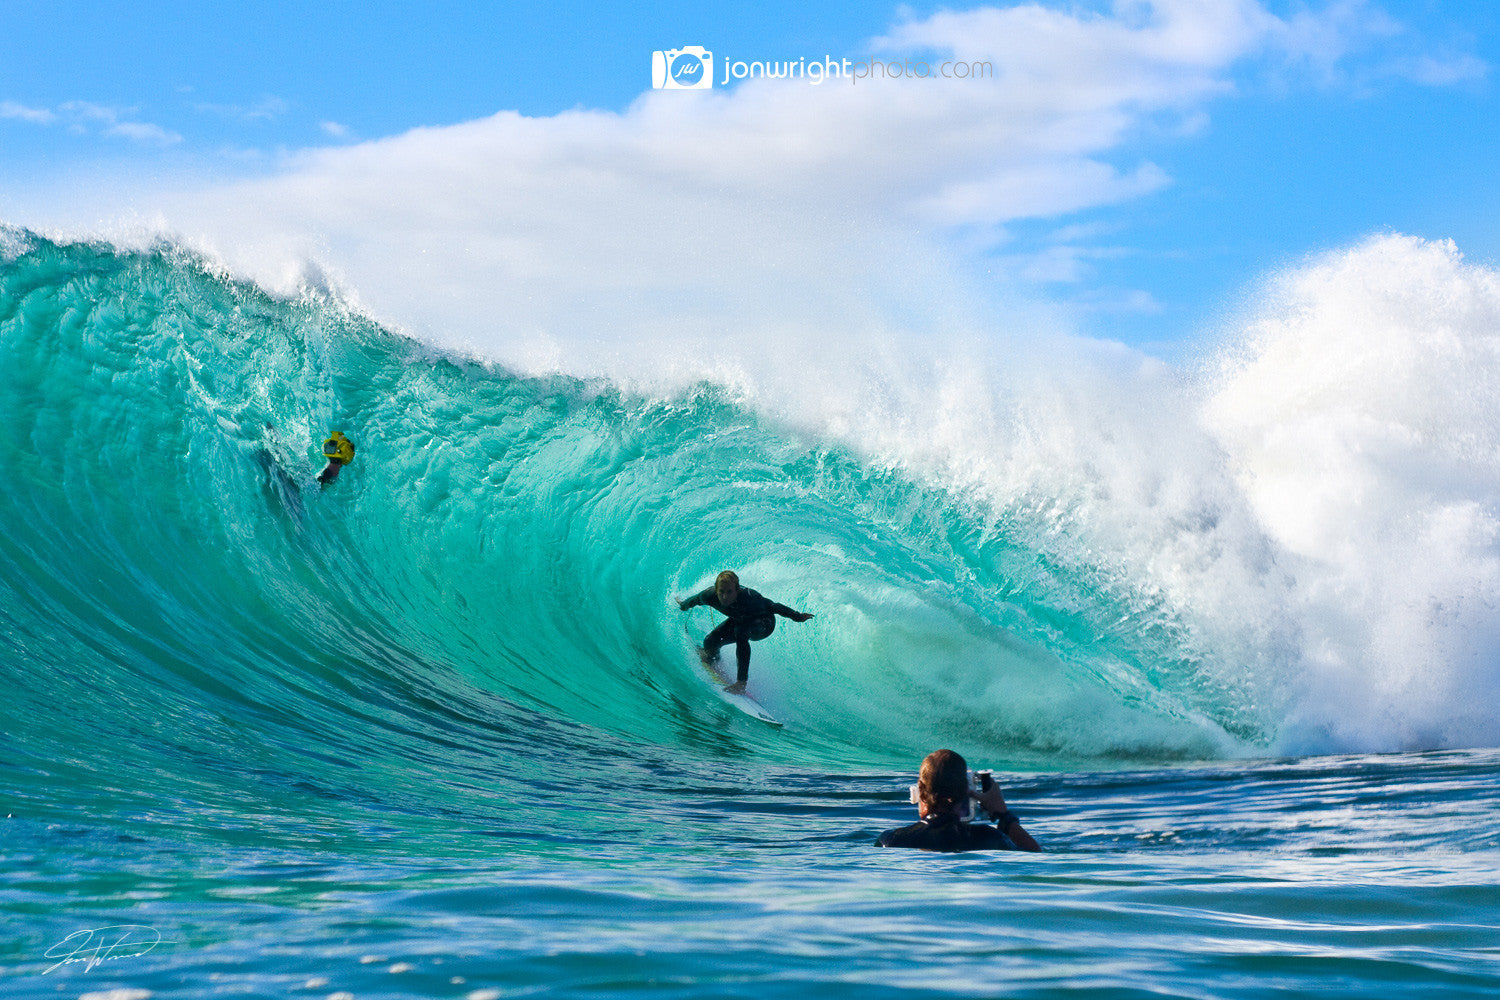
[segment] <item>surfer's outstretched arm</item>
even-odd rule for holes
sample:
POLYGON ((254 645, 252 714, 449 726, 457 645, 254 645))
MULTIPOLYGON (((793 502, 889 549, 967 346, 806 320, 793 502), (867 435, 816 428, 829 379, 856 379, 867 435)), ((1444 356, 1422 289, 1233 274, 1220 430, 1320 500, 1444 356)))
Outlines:
POLYGON ((784 617, 797 622, 805 622, 816 616, 811 613, 804 613, 778 603, 772 605, 772 610, 774 614, 784 617))

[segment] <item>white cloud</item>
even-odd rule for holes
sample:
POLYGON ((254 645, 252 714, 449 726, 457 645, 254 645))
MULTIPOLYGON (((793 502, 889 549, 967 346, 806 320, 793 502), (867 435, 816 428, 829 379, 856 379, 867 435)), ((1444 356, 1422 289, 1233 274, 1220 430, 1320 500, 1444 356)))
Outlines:
POLYGON ((203 235, 231 262, 269 280, 294 280, 299 254, 314 257, 345 278, 374 313, 442 339, 478 341, 511 358, 544 342, 577 341, 605 328, 643 339, 684 326, 711 335, 795 338, 806 330, 863 330, 895 323, 938 329, 965 322, 982 304, 969 295, 957 228, 999 227, 1014 219, 1063 216, 1141 196, 1170 183, 1164 171, 1121 153, 1127 137, 1150 115, 1197 115, 1206 100, 1229 89, 1227 69, 1267 40, 1277 22, 1255 3, 1122 5, 1110 16, 1075 15, 1033 6, 939 15, 898 25, 874 47, 898 55, 936 49, 957 59, 994 61, 993 80, 863 82, 751 81, 730 91, 648 92, 624 113, 574 111, 543 119, 503 113, 484 120, 295 156, 279 175, 154 203, 186 233, 203 235))
POLYGON ((38 124, 49 124, 57 118, 52 111, 45 109, 32 108, 10 100, 0 101, 0 119, 20 120, 38 124))
MULTIPOLYGON (((1161 168, 1130 156, 1127 142, 1149 122, 1201 123, 1207 102, 1231 91, 1235 65, 1297 38, 1300 51, 1334 52, 1341 20, 1312 42, 1317 20, 1280 21, 1252 0, 1117 2, 1109 13, 1076 13, 1033 5, 952 13, 901 23, 871 46, 900 58, 929 52, 996 66, 991 79, 843 81, 757 80, 726 91, 649 91, 622 113, 577 110, 539 119, 506 112, 483 120, 293 155, 273 177, 139 197, 137 211, 163 219, 237 269, 284 288, 303 280, 305 258, 344 280, 376 316, 443 341, 469 343, 514 362, 581 357, 580 342, 606 353, 634 340, 653 358, 722 355, 725 343, 764 344, 771 350, 880 329, 947 330, 973 323, 1006 287, 1006 275, 968 273, 1015 264, 1013 260, 976 256, 976 233, 1001 234, 1012 220, 1069 216, 1151 193, 1171 182, 1161 168)), ((1050 262, 1053 274, 1077 273, 1090 251, 1080 246, 1050 262)))
POLYGON ((1054 106, 1080 111, 1091 106, 1112 108, 1124 100, 1166 105, 1193 102, 1226 86, 1219 74, 1232 63, 1263 45, 1282 24, 1254 0, 1223 0, 1214 4, 1197 0, 1115 3, 1113 15, 1075 14, 1031 4, 1006 8, 986 8, 965 12, 942 12, 922 21, 904 23, 876 43, 882 49, 922 48, 950 52, 959 60, 993 60, 1007 84, 1050 95, 1054 106))
POLYGON ((1447 86, 1484 79, 1489 74, 1489 66, 1484 61, 1469 55, 1454 55, 1444 57, 1421 55, 1397 60, 1389 64, 1389 70, 1392 75, 1430 86, 1447 86))
POLYGON ((289 108, 288 103, 279 97, 268 95, 253 104, 225 104, 200 102, 193 105, 195 110, 231 119, 248 122, 273 120, 285 114, 289 108))
POLYGON ((181 135, 150 123, 128 121, 115 123, 104 130, 104 135, 122 137, 133 141, 163 145, 171 145, 181 141, 181 135))
POLYGON ((1425 50, 1428 43, 1383 10, 1364 0, 1336 0, 1319 11, 1301 10, 1276 27, 1273 36, 1276 45, 1292 66, 1310 71, 1315 79, 1326 85, 1341 87, 1366 94, 1373 82, 1392 78, 1407 80, 1423 86, 1445 87, 1481 79, 1489 73, 1488 63, 1462 51, 1433 52, 1425 50))
POLYGON ((70 101, 59 106, 57 117, 74 133, 85 134, 97 130, 100 135, 123 138, 141 143, 164 146, 181 142, 182 136, 157 125, 133 120, 139 109, 131 107, 116 107, 84 101, 70 101))
POLYGON ((86 121, 113 124, 123 117, 133 115, 139 110, 135 108, 118 108, 80 100, 67 102, 60 106, 60 110, 65 116, 76 122, 86 121))
POLYGON ((1019 164, 999 175, 980 180, 949 185, 921 205, 934 220, 949 225, 962 225, 970 222, 1052 217, 1134 198, 1162 188, 1170 182, 1164 171, 1148 162, 1124 177, 1113 166, 1090 159, 1042 160, 1033 165, 1019 164))
POLYGON ((1325 76, 1336 76, 1338 64, 1354 51, 1366 46, 1374 40, 1394 37, 1402 32, 1401 25, 1383 11, 1371 7, 1363 0, 1338 0, 1319 11, 1301 10, 1276 27, 1278 46, 1292 59, 1306 64, 1325 76))
POLYGON ((1084 246, 1059 241, 1034 253, 1007 258, 1007 264, 1028 281, 1039 283, 1062 284, 1078 283, 1093 275, 1093 261, 1123 257, 1130 253, 1127 249, 1118 247, 1084 246))

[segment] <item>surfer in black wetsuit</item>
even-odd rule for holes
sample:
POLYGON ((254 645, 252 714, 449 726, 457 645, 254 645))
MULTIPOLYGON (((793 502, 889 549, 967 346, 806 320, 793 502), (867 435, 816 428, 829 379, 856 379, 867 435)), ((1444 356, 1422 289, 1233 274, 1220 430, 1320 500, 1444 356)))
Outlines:
POLYGON ((774 631, 776 614, 798 622, 806 622, 815 616, 771 601, 753 589, 741 587, 734 571, 726 570, 719 574, 713 586, 692 597, 677 602, 682 611, 705 604, 727 615, 727 619, 705 637, 701 651, 706 663, 716 661, 721 648, 731 642, 735 643, 738 669, 736 682, 724 689, 733 693, 743 693, 747 684, 751 652, 750 641, 764 639, 774 631))
POLYGON ((1008 809, 997 784, 981 790, 970 790, 966 761, 953 750, 941 749, 930 754, 923 760, 917 791, 921 819, 918 823, 882 833, 875 843, 880 847, 902 847, 944 852, 957 852, 977 850, 1007 850, 1040 851, 1040 847, 1008 809), (960 818, 969 797, 986 812, 997 819, 995 826, 977 822, 966 823, 960 818))

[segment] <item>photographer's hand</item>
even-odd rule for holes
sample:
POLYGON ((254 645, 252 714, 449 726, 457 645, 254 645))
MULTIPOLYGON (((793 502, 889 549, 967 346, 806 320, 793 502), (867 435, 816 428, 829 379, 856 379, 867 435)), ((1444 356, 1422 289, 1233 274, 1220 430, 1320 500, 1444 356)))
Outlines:
POLYGON ((997 827, 1010 838, 1016 847, 1024 851, 1041 851, 1040 846, 1022 826, 1014 815, 1009 813, 1002 793, 997 783, 986 790, 975 790, 971 793, 978 805, 993 817, 997 817, 997 827))
POLYGON ((999 786, 995 784, 986 790, 975 790, 972 795, 978 805, 987 813, 992 816, 998 817, 1007 811, 1007 806, 999 786))

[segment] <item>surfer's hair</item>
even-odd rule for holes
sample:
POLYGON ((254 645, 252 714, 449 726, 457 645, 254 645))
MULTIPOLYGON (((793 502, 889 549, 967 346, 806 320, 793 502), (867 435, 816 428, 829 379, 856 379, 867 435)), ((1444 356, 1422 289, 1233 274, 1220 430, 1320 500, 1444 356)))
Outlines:
POLYGON ((964 758, 956 752, 949 749, 941 749, 931 753, 924 759, 919 776, 918 791, 919 808, 923 817, 942 815, 964 801, 969 793, 967 764, 964 758))
POLYGON ((726 586, 732 583, 737 589, 739 585, 739 579, 734 571, 726 569, 718 574, 716 578, 714 588, 716 594, 722 598, 726 586))

